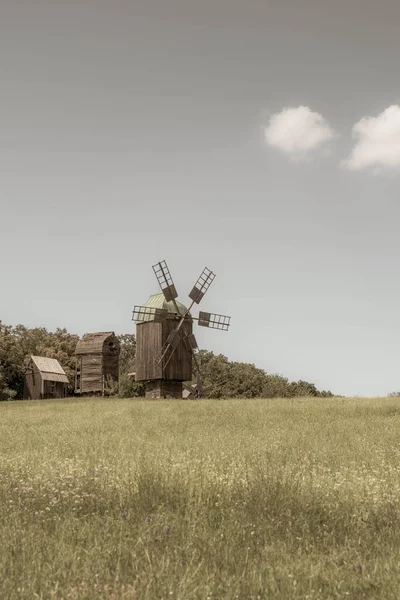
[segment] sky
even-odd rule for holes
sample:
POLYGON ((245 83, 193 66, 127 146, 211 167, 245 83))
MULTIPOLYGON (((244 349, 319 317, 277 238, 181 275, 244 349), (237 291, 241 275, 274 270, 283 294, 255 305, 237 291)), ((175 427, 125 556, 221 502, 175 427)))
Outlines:
POLYGON ((379 396, 400 389, 400 281, 398 274, 400 250, 400 85, 398 76, 400 4, 397 0, 273 0, 113 0, 35 0, 2 0, 0 4, 0 318, 4 323, 67 329, 76 333, 113 330, 117 333, 134 333, 131 310, 159 290, 151 266, 166 258, 183 304, 205 265, 217 275, 199 308, 232 316, 229 333, 197 328, 199 346, 295 380, 304 379, 340 395, 379 396))

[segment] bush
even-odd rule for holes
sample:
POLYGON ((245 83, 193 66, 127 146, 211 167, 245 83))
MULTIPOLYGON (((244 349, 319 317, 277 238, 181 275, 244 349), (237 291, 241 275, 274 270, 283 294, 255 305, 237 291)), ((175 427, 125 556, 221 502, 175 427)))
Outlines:
POLYGON ((120 374, 118 390, 118 396, 121 398, 126 398, 143 397, 145 393, 144 383, 135 381, 126 373, 124 372, 120 374))
POLYGON ((0 401, 2 401, 11 400, 15 398, 16 394, 16 392, 8 387, 5 381, 4 375, 0 370, 0 401))

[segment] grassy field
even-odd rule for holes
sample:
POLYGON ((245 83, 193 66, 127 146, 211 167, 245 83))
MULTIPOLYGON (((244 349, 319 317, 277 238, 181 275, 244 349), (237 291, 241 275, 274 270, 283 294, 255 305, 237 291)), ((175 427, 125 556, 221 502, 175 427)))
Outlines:
POLYGON ((330 399, 195 401, 89 400, 0 403, 0 600, 29 599, 216 599, 400 599, 400 404, 395 399, 330 399))

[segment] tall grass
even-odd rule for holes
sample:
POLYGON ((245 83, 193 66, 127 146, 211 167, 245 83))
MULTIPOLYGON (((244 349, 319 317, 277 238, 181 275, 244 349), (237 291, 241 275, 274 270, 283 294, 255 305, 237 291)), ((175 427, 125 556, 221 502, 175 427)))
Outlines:
POLYGON ((366 400, 328 399, 196 401, 82 400, 0 403, 0 600, 29 599, 216 599, 278 599, 400 598, 400 406, 395 399, 366 400))

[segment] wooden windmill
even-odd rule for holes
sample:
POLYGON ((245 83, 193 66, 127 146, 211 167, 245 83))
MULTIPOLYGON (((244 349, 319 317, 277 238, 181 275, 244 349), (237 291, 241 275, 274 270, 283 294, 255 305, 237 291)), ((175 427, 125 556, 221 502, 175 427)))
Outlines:
POLYGON ((178 295, 166 262, 162 261, 152 266, 162 293, 151 295, 146 305, 135 305, 132 318, 136 323, 136 381, 144 381, 146 397, 153 398, 182 398, 183 386, 190 397, 201 397, 210 390, 203 388, 199 351, 196 339, 193 333, 193 324, 196 320, 200 326, 227 331, 230 324, 230 317, 214 313, 200 311, 198 317, 193 317, 190 312, 194 305, 200 303, 216 275, 206 267, 203 271, 189 294, 190 302, 188 308, 176 300, 178 295), (193 362, 197 373, 197 382, 194 387, 183 383, 192 380, 192 372, 193 362))

